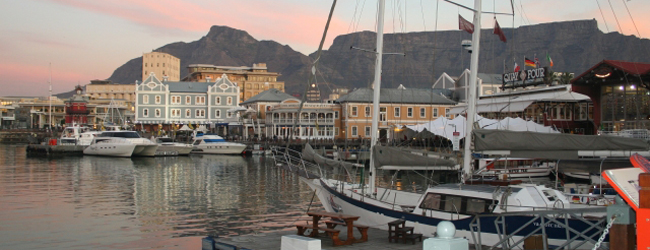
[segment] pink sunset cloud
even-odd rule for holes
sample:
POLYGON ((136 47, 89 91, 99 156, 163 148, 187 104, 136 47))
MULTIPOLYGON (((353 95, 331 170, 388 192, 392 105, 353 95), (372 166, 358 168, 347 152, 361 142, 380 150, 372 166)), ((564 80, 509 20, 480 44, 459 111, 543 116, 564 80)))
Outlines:
MULTIPOLYGON (((318 47, 327 16, 328 10, 321 10, 307 9, 299 6, 279 5, 275 2, 257 1, 243 3, 238 1, 208 5, 201 5, 194 3, 172 0, 149 1, 145 0, 137 0, 127 1, 123 0, 107 1, 63 0, 48 0, 64 5, 117 17, 131 22, 158 30, 177 30, 189 32, 207 32, 212 25, 223 25, 247 31, 253 36, 261 40, 274 40, 280 43, 313 48, 318 47)), ((329 34, 340 34, 346 32, 347 26, 344 21, 333 18, 329 34)), ((331 43, 335 35, 329 35, 327 44, 331 43)))
MULTIPOLYGON (((0 77, 5 84, 2 88, 2 92, 7 94, 1 94, 0 96, 8 95, 41 96, 49 95, 49 88, 50 70, 48 65, 40 65, 0 62, 0 77)), ((79 83, 83 85, 89 82, 87 79, 94 79, 89 75, 85 75, 76 71, 68 71, 55 68, 52 68, 52 84, 53 94, 71 91, 79 83)))

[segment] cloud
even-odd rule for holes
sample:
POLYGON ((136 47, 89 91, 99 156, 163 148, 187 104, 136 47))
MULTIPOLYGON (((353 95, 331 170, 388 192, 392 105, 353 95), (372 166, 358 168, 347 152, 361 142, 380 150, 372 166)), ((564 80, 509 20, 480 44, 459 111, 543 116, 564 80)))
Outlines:
MULTIPOLYGON (((50 70, 48 65, 39 65, 15 63, 0 63, 0 77, 2 80, 0 87, 3 93, 9 93, 13 95, 40 96, 45 96, 49 95, 49 86, 50 70)), ((93 79, 92 76, 82 74, 82 73, 61 70, 54 67, 52 70, 52 84, 53 94, 65 92, 73 90, 77 84, 86 84, 88 79, 93 79)))
POLYGON ((7 39, 6 42, 19 41, 22 43, 27 42, 34 43, 38 45, 46 46, 52 49, 77 49, 83 46, 77 44, 73 44, 64 42, 62 42, 58 39, 50 36, 45 36, 41 34, 38 34, 30 32, 14 30, 15 31, 5 31, 8 36, 6 37, 11 37, 11 39, 7 39))

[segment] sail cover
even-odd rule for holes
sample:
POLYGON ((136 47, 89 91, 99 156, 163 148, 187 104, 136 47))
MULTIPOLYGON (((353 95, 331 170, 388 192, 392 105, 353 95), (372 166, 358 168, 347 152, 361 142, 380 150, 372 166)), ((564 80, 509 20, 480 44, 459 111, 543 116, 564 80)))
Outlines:
POLYGON ((434 152, 428 152, 428 154, 435 154, 435 156, 429 155, 424 155, 424 153, 416 154, 405 149, 394 147, 377 145, 373 149, 373 157, 375 161, 375 165, 377 168, 388 169, 421 170, 451 170, 458 169, 459 167, 455 160, 445 159, 447 155, 434 152))
POLYGON ((499 130, 492 130, 479 129, 473 130, 474 136, 474 147, 476 152, 493 151, 509 151, 509 157, 516 157, 540 158, 555 159, 579 159, 578 151, 648 151, 650 147, 646 142, 640 139, 610 136, 582 135, 566 134, 555 134, 531 132, 523 132, 499 130))
POLYGON ((327 158, 317 153, 309 143, 306 143, 303 149, 302 154, 303 159, 319 164, 321 166, 326 166, 334 168, 343 167, 345 171, 349 174, 351 172, 351 168, 356 166, 353 163, 337 160, 327 158))

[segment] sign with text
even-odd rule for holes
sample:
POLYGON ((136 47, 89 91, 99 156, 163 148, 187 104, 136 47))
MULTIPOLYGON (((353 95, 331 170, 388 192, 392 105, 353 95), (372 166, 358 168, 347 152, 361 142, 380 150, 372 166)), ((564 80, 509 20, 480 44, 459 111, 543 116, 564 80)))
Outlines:
POLYGON ((509 73, 503 74, 503 82, 502 89, 508 88, 526 87, 525 86, 544 84, 544 79, 548 73, 547 67, 542 67, 544 68, 527 69, 516 72, 509 73))
POLYGON ((460 137, 459 139, 460 133, 458 132, 453 132, 453 138, 452 142, 453 146, 453 151, 459 151, 459 143, 460 137))

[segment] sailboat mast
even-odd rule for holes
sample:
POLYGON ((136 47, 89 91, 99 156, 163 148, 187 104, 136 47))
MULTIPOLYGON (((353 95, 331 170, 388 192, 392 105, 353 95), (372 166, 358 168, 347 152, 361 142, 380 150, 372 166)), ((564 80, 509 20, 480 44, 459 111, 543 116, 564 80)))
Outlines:
POLYGON ((375 187, 376 187, 374 174, 376 172, 373 154, 373 147, 377 144, 378 130, 378 125, 380 97, 381 78, 381 74, 383 50, 383 38, 384 18, 385 0, 379 0, 378 6, 377 25, 376 54, 376 59, 374 80, 373 87, 373 109, 371 129, 370 162, 370 170, 369 174, 370 184, 370 189, 374 196, 376 194, 375 187))
POLYGON ((50 72, 49 83, 49 127, 48 125, 50 132, 54 131, 52 129, 53 124, 52 119, 52 77, 51 62, 49 65, 50 72))
POLYGON ((470 67, 470 75, 467 102, 468 103, 466 128, 463 159, 463 170, 461 178, 461 183, 464 183, 467 178, 471 177, 472 171, 470 146, 472 141, 472 131, 476 112, 476 108, 477 82, 478 64, 480 48, 481 14, 482 16, 481 0, 475 0, 475 10, 473 23, 474 25, 474 31, 472 37, 472 47, 470 67))

